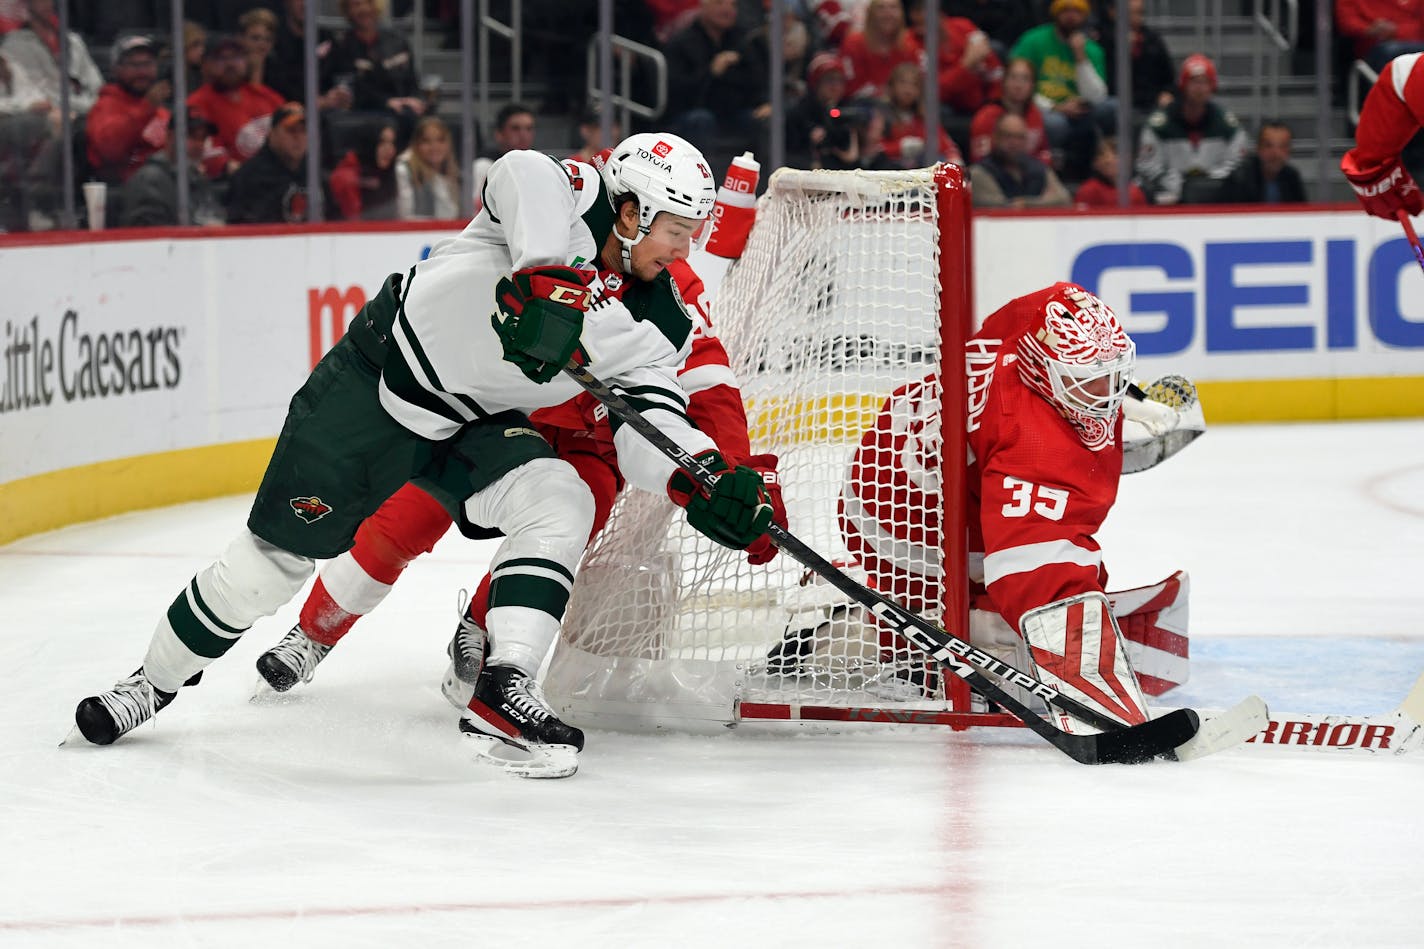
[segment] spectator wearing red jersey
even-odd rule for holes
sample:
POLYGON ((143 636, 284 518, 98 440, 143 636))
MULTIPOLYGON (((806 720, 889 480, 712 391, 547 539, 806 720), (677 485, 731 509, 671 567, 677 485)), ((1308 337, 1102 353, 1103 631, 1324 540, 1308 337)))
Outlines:
MULTIPOLYGON (((1090 177, 1080 184, 1075 193, 1075 203, 1078 208, 1118 208, 1117 178, 1119 171, 1119 158, 1115 140, 1109 136, 1100 139, 1092 165, 1090 177)), ((1135 182, 1130 182, 1128 190, 1129 206, 1136 207, 1148 205, 1147 197, 1135 182)))
POLYGON ((990 153, 994 126, 999 116, 1007 112, 1018 115, 1024 119, 1028 132, 1028 153, 1047 165, 1051 163, 1051 151, 1048 145, 1042 112, 1034 99, 1036 77, 1033 65, 1026 60, 1018 59, 1010 62, 1005 75, 1000 99, 986 105, 976 112, 970 126, 970 144, 969 159, 971 163, 979 162, 990 153))
POLYGON ((894 67, 905 62, 920 63, 923 54, 920 46, 907 26, 901 0, 870 0, 866 8, 864 27, 847 35, 840 48, 851 83, 849 97, 884 100, 890 74, 894 67))
POLYGON ((1355 56, 1366 60, 1377 72, 1383 69, 1384 64, 1400 54, 1424 50, 1424 0, 1336 0, 1335 19, 1340 34, 1352 41, 1355 56))
POLYGON ((123 183, 153 155, 167 145, 170 110, 166 107, 171 97, 171 82, 158 78, 156 43, 148 36, 132 35, 120 39, 113 47, 113 81, 104 85, 86 119, 87 157, 96 177, 111 184, 123 183))
MULTIPOLYGON (((882 146, 885 157, 892 166, 902 168, 923 167, 930 157, 925 154, 926 137, 927 133, 922 100, 924 74, 920 66, 913 63, 901 63, 891 73, 887 90, 888 106, 882 146)), ((962 154, 942 126, 939 133, 937 154, 943 159, 961 165, 965 164, 962 154)))
MULTIPOLYGON (((987 102, 997 99, 1001 94, 1004 71, 1003 64, 992 48, 988 36, 969 19, 941 15, 938 42, 937 88, 941 104, 966 117, 970 116, 987 102)), ((924 6, 916 0, 910 0, 906 7, 910 30, 921 47, 925 46, 925 27, 924 6)))
POLYGON ((238 168, 261 149, 266 139, 272 115, 284 102, 274 89, 249 83, 245 50, 240 40, 230 35, 219 35, 210 38, 204 56, 205 83, 188 96, 187 107, 206 115, 217 129, 214 141, 216 154, 204 164, 209 177, 219 177, 238 168))

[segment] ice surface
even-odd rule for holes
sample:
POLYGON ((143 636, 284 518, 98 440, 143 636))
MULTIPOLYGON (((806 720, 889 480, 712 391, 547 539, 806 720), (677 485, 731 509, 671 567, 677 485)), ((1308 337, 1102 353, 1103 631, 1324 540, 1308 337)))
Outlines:
MULTIPOLYGON (((954 734, 938 729, 874 729, 839 735, 748 729, 716 737, 591 735, 578 776, 531 783, 471 763, 438 687, 460 587, 473 585, 492 547, 448 537, 291 697, 252 703, 255 657, 293 624, 300 598, 256 628, 156 721, 111 747, 59 747, 77 701, 137 667, 158 614, 244 523, 246 497, 133 514, 0 547, 0 809, 0 946, 777 946, 1416 946, 1423 943, 1418 885, 1424 860, 1424 761, 1235 751, 1188 765, 1083 768, 1024 732, 954 734)), ((1192 682, 1166 698, 1218 708, 1254 690, 1284 711, 1367 712, 1393 707, 1424 667, 1424 422, 1218 428, 1161 468, 1124 479, 1119 503, 1102 537, 1115 588, 1153 581, 1182 566, 1192 572, 1192 682)))

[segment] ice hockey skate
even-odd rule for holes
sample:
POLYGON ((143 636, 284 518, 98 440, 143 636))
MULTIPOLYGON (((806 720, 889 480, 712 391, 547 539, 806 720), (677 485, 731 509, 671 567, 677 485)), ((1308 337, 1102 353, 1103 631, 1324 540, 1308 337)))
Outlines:
POLYGON ((443 678, 441 686, 442 693, 453 706, 462 710, 466 708, 472 698, 490 647, 487 632, 466 614, 462 613, 455 633, 447 647, 447 653, 451 660, 443 678))
MULTIPOLYGON (((140 725, 153 719, 157 712, 168 706, 176 696, 176 692, 165 692, 154 687, 141 668, 129 677, 118 682, 113 689, 84 699, 77 706, 75 715, 76 729, 88 742, 98 745, 108 745, 140 725)), ((185 682, 185 686, 197 685, 202 676, 201 670, 185 682)), ((74 735, 72 731, 61 744, 67 743, 74 735)))
POLYGON ((460 731, 474 744, 477 759, 524 778, 559 778, 574 775, 578 766, 578 755, 584 744, 584 732, 557 719, 537 683, 524 672, 511 666, 487 665, 482 669, 473 697, 461 718, 460 731))
POLYGON ((277 693, 286 693, 298 682, 308 683, 312 680, 317 666, 334 647, 314 641, 297 625, 292 628, 276 645, 262 654, 256 661, 256 669, 269 687, 277 693))

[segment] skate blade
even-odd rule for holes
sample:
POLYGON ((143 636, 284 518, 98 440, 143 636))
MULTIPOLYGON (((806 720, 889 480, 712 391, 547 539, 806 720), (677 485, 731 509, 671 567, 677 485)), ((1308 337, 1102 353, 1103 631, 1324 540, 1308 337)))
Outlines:
POLYGON ((249 703, 257 705, 280 705, 296 698, 296 686, 284 692, 277 691, 259 674, 252 693, 249 698, 249 703))
POLYGON ((464 733, 464 737, 470 741, 477 761, 519 777, 535 779, 548 779, 569 777, 576 773, 578 766, 578 751, 570 745, 547 745, 529 746, 515 745, 487 735, 464 733))
POLYGON ((474 687, 462 681, 455 675, 453 663, 451 663, 446 672, 441 684, 441 692, 449 703, 458 710, 464 711, 473 697, 474 687))

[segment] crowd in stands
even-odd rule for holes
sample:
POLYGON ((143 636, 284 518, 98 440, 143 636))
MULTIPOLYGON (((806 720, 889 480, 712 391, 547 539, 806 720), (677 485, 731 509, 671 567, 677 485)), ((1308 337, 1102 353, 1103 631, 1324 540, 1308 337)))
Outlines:
MULTIPOLYGON (((319 0, 189 0, 180 56, 170 51, 167 1, 109 0, 70 17, 68 87, 73 140, 62 141, 58 19, 54 0, 0 0, 0 229, 49 229, 59 224, 64 148, 74 156, 75 181, 106 182, 110 226, 177 224, 177 175, 189 178, 189 224, 305 221, 310 203, 306 155, 312 136, 320 136, 322 207, 330 221, 458 217, 464 193, 477 199, 488 165, 505 150, 534 147, 588 158, 601 147, 599 115, 589 109, 582 66, 594 5, 525 0, 526 24, 557 23, 578 41, 550 46, 552 31, 531 31, 552 91, 538 109, 510 102, 497 114, 485 149, 466 160, 457 155, 450 116, 439 115, 438 79, 417 74, 410 37, 390 18, 421 2, 428 22, 458 43, 458 2, 447 0, 343 0, 329 0, 345 23, 316 37, 316 112, 305 109, 305 4, 319 0), (542 112, 576 114, 577 142, 547 143, 535 140, 542 112), (176 143, 174 69, 186 77, 186 142, 176 143)), ((1116 26, 1121 0, 941 0, 934 63, 926 61, 927 21, 920 0, 788 0, 781 32, 787 163, 799 167, 890 169, 922 166, 934 155, 968 166, 977 204, 987 207, 1116 207, 1118 167, 1131 157, 1131 204, 1304 201, 1306 192, 1290 160, 1291 130, 1281 122, 1265 121, 1254 135, 1216 101, 1217 66, 1200 52, 1177 56, 1144 18, 1144 0, 1127 0, 1133 147, 1119 148, 1116 26), (930 144, 924 97, 927 68, 939 99, 938 140, 930 144)), ((771 135, 771 35, 763 0, 616 0, 616 30, 662 49, 668 68, 667 108, 650 126, 676 131, 702 148, 717 169, 745 149, 765 153, 771 135)), ((1337 27, 1367 59, 1424 46, 1424 0, 1338 0, 1337 27)))

